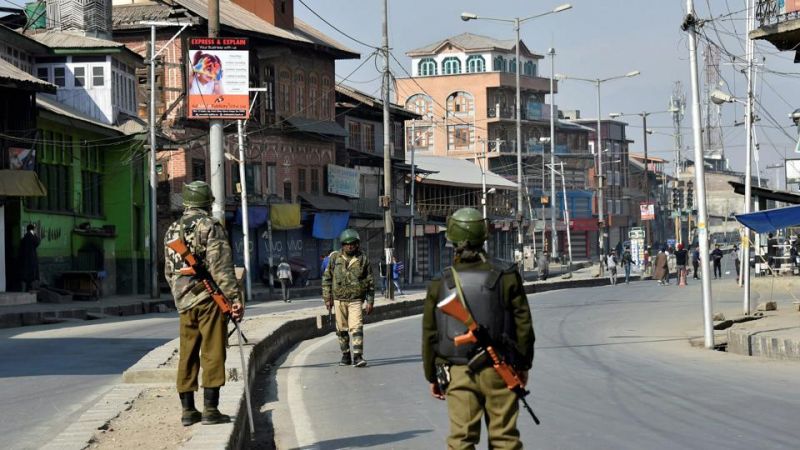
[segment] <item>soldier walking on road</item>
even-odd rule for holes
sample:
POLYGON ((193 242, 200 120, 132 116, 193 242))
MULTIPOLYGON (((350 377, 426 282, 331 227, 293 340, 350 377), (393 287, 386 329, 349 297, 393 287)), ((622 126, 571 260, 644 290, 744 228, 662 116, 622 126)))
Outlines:
POLYGON ((471 344, 456 347, 452 338, 468 331, 463 324, 437 308, 437 303, 457 292, 477 323, 485 327, 493 342, 505 342, 505 358, 516 370, 523 384, 527 383, 528 374, 533 358, 534 335, 531 314, 517 265, 489 260, 482 243, 488 238, 488 227, 480 212, 472 208, 461 208, 448 218, 446 236, 455 247, 455 264, 430 283, 424 305, 422 339, 422 355, 425 379, 430 383, 431 396, 447 401, 450 424, 450 432, 447 442, 449 449, 472 449, 479 444, 482 417, 485 421, 489 436, 489 448, 502 449, 523 449, 516 423, 519 414, 518 395, 511 390, 485 357, 480 364, 473 358, 483 350, 471 344))
POLYGON ((627 244, 624 251, 622 255, 622 262, 624 270, 625 276, 625 283, 629 285, 629 280, 631 271, 631 267, 633 262, 632 256, 630 248, 627 244))
POLYGON ((331 253, 328 265, 322 277, 322 294, 325 305, 329 311, 334 307, 336 318, 336 329, 342 355, 340 366, 351 365, 364 368, 368 363, 363 357, 363 328, 362 307, 368 316, 372 311, 374 300, 374 282, 372 269, 367 256, 359 250, 360 238, 356 230, 346 229, 340 235, 342 250, 331 253), (352 337, 352 357, 350 341, 352 337))
MULTIPOLYGON (((203 425, 230 422, 229 416, 221 414, 218 408, 220 387, 225 384, 225 369, 227 330, 227 319, 205 288, 203 282, 191 275, 182 275, 179 270, 185 265, 181 256, 168 247, 165 250, 165 277, 170 286, 180 320, 180 336, 177 387, 182 406, 182 425, 188 426, 202 420, 203 425), (198 372, 203 367, 204 409, 202 414, 195 408, 194 392, 198 390, 198 372)), ((232 302, 231 313, 233 320, 240 320, 244 312, 240 298, 232 261, 232 252, 223 226, 210 215, 209 209, 213 201, 210 188, 206 182, 196 181, 183 186, 183 204, 185 208, 183 216, 169 227, 165 235, 165 243, 178 238, 182 239, 190 250, 207 269, 226 297, 232 302)))

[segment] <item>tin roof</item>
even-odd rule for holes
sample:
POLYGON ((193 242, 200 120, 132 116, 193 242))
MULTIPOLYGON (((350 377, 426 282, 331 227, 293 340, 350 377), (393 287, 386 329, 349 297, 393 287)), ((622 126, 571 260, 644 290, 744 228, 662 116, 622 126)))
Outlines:
POLYGON ((107 124, 97 120, 69 106, 59 102, 50 96, 37 96, 36 102, 38 107, 57 115, 76 120, 98 127, 113 131, 123 135, 131 135, 144 133, 146 131, 145 122, 140 119, 121 113, 117 124, 107 124))
MULTIPOLYGON (((368 107, 377 108, 383 108, 383 101, 378 98, 346 85, 336 84, 335 89, 336 93, 343 96, 348 97, 356 102, 355 104, 349 102, 345 106, 345 102, 337 99, 337 106, 343 106, 354 107, 362 104, 368 107)), ((401 119, 410 119, 422 117, 412 111, 406 109, 401 105, 390 102, 390 110, 392 114, 399 115, 401 119)))
MULTIPOLYGON (((436 184, 477 188, 481 188, 481 168, 474 163, 464 159, 427 155, 421 155, 417 153, 413 164, 421 169, 431 173, 424 178, 423 183, 436 184)), ((490 171, 486 171, 486 182, 487 188, 510 189, 516 189, 517 184, 505 178, 490 171)), ((410 163, 410 153, 406 153, 406 162, 410 163)))
POLYGON ((113 5, 112 16, 112 28, 116 30, 119 29, 136 29, 148 27, 139 23, 142 21, 165 21, 171 17, 176 11, 171 7, 167 5, 159 3, 136 3, 138 4, 113 5))
POLYGON ((77 32, 62 31, 54 30, 36 30, 28 32, 27 36, 51 48, 80 48, 93 49, 110 48, 108 49, 126 47, 121 43, 104 39, 86 36, 77 32))
POLYGON ((16 89, 30 90, 38 92, 56 93, 56 86, 47 82, 41 80, 9 63, 4 60, 0 59, 0 87, 6 87, 16 89))

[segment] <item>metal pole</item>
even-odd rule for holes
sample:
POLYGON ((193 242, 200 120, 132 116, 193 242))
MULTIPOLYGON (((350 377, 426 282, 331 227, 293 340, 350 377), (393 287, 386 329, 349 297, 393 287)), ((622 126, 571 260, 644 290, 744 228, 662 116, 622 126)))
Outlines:
MULTIPOLYGON (((210 180, 210 185, 214 199, 212 205, 212 215, 224 225, 225 207, 225 181, 224 160, 223 137, 223 124, 222 120, 209 120, 209 146, 210 180)), ((208 0, 208 33, 209 37, 219 37, 219 0, 208 0)))
MULTIPOLYGON (((746 49, 747 69, 747 93, 745 122, 746 132, 746 150, 744 212, 746 214, 751 212, 752 198, 752 175, 753 139, 752 133, 753 123, 753 40, 747 39, 746 49)), ((745 238, 742 243, 743 253, 742 265, 743 283, 743 313, 748 316, 751 310, 750 287, 750 266, 749 261, 750 233, 749 228, 745 227, 745 238)), ((747 0, 747 25, 748 31, 752 29, 752 22, 753 18, 751 1, 747 0)))
POLYGON ((522 185, 523 181, 522 172, 522 144, 521 121, 521 105, 520 82, 520 69, 521 65, 520 56, 520 18, 515 18, 514 23, 516 34, 516 43, 515 47, 516 57, 515 79, 516 93, 516 129, 517 151, 517 181, 518 185, 517 194, 517 209, 518 227, 517 231, 518 245, 518 255, 515 259, 520 266, 522 265, 523 249, 523 196, 522 185))
POLYGON ((157 148, 155 122, 156 110, 155 90, 156 26, 151 25, 150 70, 150 98, 149 119, 150 137, 149 141, 150 147, 149 163, 150 199, 150 238, 149 242, 150 248, 150 297, 154 299, 159 298, 160 294, 158 283, 158 266, 157 261, 158 257, 157 246, 157 190, 156 167, 156 154, 157 148))
POLYGON ((409 232, 409 246, 408 259, 409 261, 408 280, 409 285, 413 283, 414 256, 415 250, 415 184, 415 149, 416 145, 415 122, 415 118, 412 122, 411 158, 411 181, 410 204, 411 214, 409 232))
POLYGON ((485 174, 486 170, 486 161, 487 163, 486 154, 486 140, 482 141, 482 156, 484 160, 483 164, 479 162, 481 169, 482 198, 481 199, 483 219, 487 219, 487 199, 486 178, 485 174))
POLYGON ((389 300, 394 300, 394 290, 391 275, 393 271, 392 257, 393 253, 393 221, 391 207, 392 196, 391 169, 391 149, 389 97, 390 76, 389 65, 388 22, 388 0, 383 0, 382 49, 384 56, 383 81, 382 86, 383 112, 384 170, 384 196, 383 200, 384 216, 384 227, 385 237, 384 248, 387 271, 387 283, 386 295, 389 300))
POLYGON ((239 176, 241 188, 242 225, 245 277, 245 286, 246 290, 245 294, 246 304, 252 299, 251 273, 249 227, 249 219, 245 167, 243 120, 237 120, 238 136, 238 154, 239 176))
MULTIPOLYGON (((645 174, 644 187, 646 199, 646 203, 649 209, 650 202, 649 179, 649 165, 648 152, 647 129, 647 113, 642 111, 643 129, 643 143, 645 164, 645 168, 644 172, 645 174)), ((649 248, 651 235, 651 225, 652 219, 646 221, 645 249, 649 248)), ((641 219, 641 212, 640 217, 641 219)))
POLYGON ((268 257, 269 291, 269 299, 273 301, 274 289, 274 275, 272 270, 274 261, 273 258, 274 249, 273 242, 272 225, 271 220, 267 219, 267 239, 269 248, 268 257))
POLYGON ((571 240, 571 234, 569 225, 570 223, 569 209, 567 205, 567 199, 566 190, 564 162, 562 160, 560 163, 561 169, 562 189, 564 205, 565 205, 564 212, 564 217, 566 228, 566 232, 568 251, 569 263, 568 268, 568 272, 571 278, 571 273, 573 261, 572 253, 571 240))
MULTIPOLYGON (((603 186, 604 177, 603 174, 602 156, 603 152, 602 148, 601 125, 601 92, 600 94, 601 79, 595 80, 597 91, 597 119, 596 142, 596 148, 598 164, 597 168, 598 174, 598 203, 599 229, 599 247, 600 255, 604 254, 605 230, 605 218, 604 209, 603 186)), ((602 261, 600 265, 601 277, 602 275, 602 261)))
MULTIPOLYGON (((548 52, 551 58, 550 96, 551 103, 550 110, 550 164, 554 169, 555 159, 554 155, 557 141, 555 131, 555 113, 554 90, 554 83, 555 73, 554 68, 555 48, 550 48, 548 52)), ((554 259, 558 254, 558 236, 556 226, 556 213, 555 208, 556 188, 555 177, 552 173, 550 178, 551 218, 551 255, 554 259)), ((563 207, 567 210, 566 198, 563 207)))
POLYGON ((692 121, 695 167, 695 182, 697 190, 698 219, 697 228, 700 251, 700 261, 704 271, 701 281, 702 286, 704 337, 705 348, 711 349, 714 347, 714 334, 712 318, 712 311, 711 278, 708 273, 709 265, 709 246, 707 232, 707 221, 706 194, 704 173, 702 136, 701 131, 700 98, 697 59, 697 52, 696 21, 693 0, 687 0, 687 16, 684 23, 684 28, 689 34, 689 47, 692 100, 692 121))

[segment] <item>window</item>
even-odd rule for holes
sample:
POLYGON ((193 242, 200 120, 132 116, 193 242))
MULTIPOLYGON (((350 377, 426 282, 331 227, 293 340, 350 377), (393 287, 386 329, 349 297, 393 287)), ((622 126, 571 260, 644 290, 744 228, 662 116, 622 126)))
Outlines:
POLYGON ((104 86, 104 67, 100 66, 93 66, 92 69, 92 87, 97 87, 104 86))
POLYGON ((508 67, 508 72, 512 73, 516 73, 517 69, 517 62, 516 58, 512 58, 509 62, 508 67))
MULTIPOLYGON (((246 184, 245 186, 248 196, 259 196, 262 194, 261 169, 261 163, 249 163, 245 165, 245 178, 246 184)), ((232 171, 232 190, 236 193, 240 192, 237 186, 240 182, 240 175, 238 167, 232 171)))
POLYGON ((191 162, 192 176, 192 181, 207 181, 206 176, 206 167, 204 159, 193 158, 191 162))
POLYGON ((277 195, 277 167, 273 164, 268 164, 266 168, 267 182, 268 193, 277 195))
POLYGON ((331 112, 335 105, 334 101, 332 99, 332 95, 333 89, 331 86, 331 80, 328 76, 324 76, 321 81, 322 89, 320 111, 320 119, 331 119, 331 112))
POLYGON ((53 70, 54 77, 52 83, 59 87, 66 87, 66 69, 63 67, 54 67, 53 70))
POLYGON ((90 146, 81 148, 82 211, 84 215, 93 216, 101 216, 103 213, 102 200, 102 163, 101 159, 103 154, 97 146, 90 146))
POLYGON ((431 58, 425 58, 420 60, 418 64, 418 76, 430 76, 437 75, 437 66, 435 61, 431 58))
POLYGON ((310 178, 311 194, 320 194, 319 173, 319 169, 315 168, 310 168, 310 178))
POLYGON ((273 66, 266 66, 264 72, 264 79, 266 91, 264 93, 264 101, 265 109, 270 112, 275 112, 275 70, 273 66))
POLYGON ((299 193, 303 192, 307 192, 306 189, 306 169, 304 168, 298 168, 298 191, 299 193))
POLYGON ((75 67, 73 71, 74 77, 74 87, 80 87, 85 86, 86 78, 86 71, 85 67, 75 67))
POLYGON ((494 58, 493 63, 493 70, 495 71, 499 71, 503 72, 506 71, 506 62, 505 58, 501 56, 498 56, 494 58))
POLYGON ((309 101, 307 112, 308 112, 307 116, 313 118, 317 118, 318 103, 318 80, 316 74, 310 74, 309 77, 308 93, 309 101))
POLYGON ((485 72, 485 61, 483 57, 479 55, 472 55, 467 60, 467 73, 485 72))
POLYGON ((443 74, 447 75, 450 74, 461 74, 461 64, 460 60, 456 57, 446 57, 442 62, 443 74))
POLYGON ((48 82, 49 82, 49 68, 47 67, 38 67, 37 70, 37 77, 42 80, 48 82))
POLYGON ((290 76, 289 71, 281 71, 279 79, 279 95, 280 99, 281 113, 288 115, 291 109, 290 76))
POLYGON ((473 139, 474 130, 472 125, 450 125, 448 128, 448 150, 466 150, 470 149, 473 139))
POLYGON ((432 99, 428 96, 424 94, 416 94, 408 98, 406 102, 406 109, 413 111, 418 114, 424 116, 428 114, 433 112, 433 108, 432 99))
POLYGON ((301 72, 297 72, 294 79, 295 85, 295 113, 302 116, 305 108, 305 85, 304 74, 301 72))
POLYGON ((362 126, 364 149, 370 151, 375 151, 375 133, 373 124, 363 124, 362 126))
POLYGON ((448 115, 457 114, 474 114, 474 103, 472 95, 466 92, 460 91, 450 95, 447 100, 447 109, 448 115))
POLYGON ((406 127, 408 139, 406 145, 407 150, 414 147, 418 150, 430 150, 433 145, 433 126, 421 126, 417 125, 413 129, 410 126, 406 127), (413 136, 411 135, 413 130, 413 136))
POLYGON ((72 152, 71 137, 48 131, 40 132, 42 137, 37 146, 37 164, 36 169, 37 175, 44 186, 48 195, 44 197, 33 198, 28 201, 28 207, 32 209, 59 212, 73 211, 72 198, 73 193, 72 172, 72 152))
POLYGON ((531 61, 529 61, 524 63, 523 70, 524 68, 524 74, 527 76, 533 77, 537 76, 536 69, 536 65, 531 61))
POLYGON ((358 150, 362 149, 361 136, 361 123, 352 121, 348 125, 348 142, 347 147, 358 150))
POLYGON ((284 200, 288 202, 292 202, 292 186, 290 181, 285 181, 283 186, 284 194, 284 200))

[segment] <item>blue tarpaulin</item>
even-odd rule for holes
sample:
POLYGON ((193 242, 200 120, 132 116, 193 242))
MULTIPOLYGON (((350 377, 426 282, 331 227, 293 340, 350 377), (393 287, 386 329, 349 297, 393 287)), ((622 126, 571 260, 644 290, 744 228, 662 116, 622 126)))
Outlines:
POLYGON ((792 206, 767 210, 745 214, 735 215, 736 219, 745 226, 759 233, 766 233, 792 226, 800 225, 800 205, 792 206))
POLYGON ((328 212, 319 212, 315 213, 312 234, 314 238, 321 239, 334 239, 338 238, 341 232, 346 229, 349 221, 350 213, 346 211, 330 211, 328 212))
MULTIPOLYGON (((248 228, 257 228, 266 223, 269 216, 269 208, 266 206, 248 206, 248 228)), ((235 225, 241 225, 242 223, 241 206, 236 210, 235 219, 235 225)))

